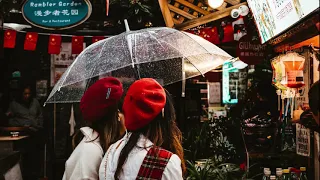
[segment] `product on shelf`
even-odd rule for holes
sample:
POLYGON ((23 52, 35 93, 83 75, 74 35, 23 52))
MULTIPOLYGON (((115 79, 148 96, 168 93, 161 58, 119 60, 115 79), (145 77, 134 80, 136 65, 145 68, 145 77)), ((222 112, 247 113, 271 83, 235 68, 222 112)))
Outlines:
POLYGON ((289 169, 284 169, 283 172, 283 180, 291 180, 289 172, 290 172, 289 169))
POLYGON ((306 167, 300 167, 300 172, 301 170, 300 176, 300 180, 308 180, 306 172, 306 167))
POLYGON ((270 180, 271 173, 270 168, 264 168, 264 175, 262 179, 263 180, 270 180))

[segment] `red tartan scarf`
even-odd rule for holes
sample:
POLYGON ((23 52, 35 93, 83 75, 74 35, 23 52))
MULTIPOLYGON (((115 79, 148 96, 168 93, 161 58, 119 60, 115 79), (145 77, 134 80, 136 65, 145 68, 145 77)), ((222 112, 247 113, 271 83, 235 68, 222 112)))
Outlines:
POLYGON ((173 153, 170 152, 159 147, 153 147, 149 149, 149 150, 143 161, 136 179, 139 180, 161 180, 164 171, 167 164, 173 153))

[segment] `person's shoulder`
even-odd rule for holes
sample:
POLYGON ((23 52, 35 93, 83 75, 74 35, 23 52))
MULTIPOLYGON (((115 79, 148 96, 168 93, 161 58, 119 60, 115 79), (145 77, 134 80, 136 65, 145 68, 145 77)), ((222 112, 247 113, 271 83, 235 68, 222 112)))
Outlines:
POLYGON ((169 160, 169 163, 167 163, 174 166, 178 165, 180 168, 181 164, 181 160, 176 154, 172 154, 169 160))
POLYGON ((172 154, 172 155, 169 160, 167 165, 163 173, 162 180, 168 180, 173 179, 178 180, 182 180, 183 178, 181 164, 181 160, 176 154, 172 154))
POLYGON ((87 141, 83 141, 76 147, 75 152, 79 153, 81 157, 88 157, 86 156, 95 157, 99 157, 99 158, 103 156, 103 150, 101 146, 97 143, 92 141, 86 142, 87 141))
POLYGON ((32 98, 32 102, 38 104, 40 104, 37 98, 32 98))

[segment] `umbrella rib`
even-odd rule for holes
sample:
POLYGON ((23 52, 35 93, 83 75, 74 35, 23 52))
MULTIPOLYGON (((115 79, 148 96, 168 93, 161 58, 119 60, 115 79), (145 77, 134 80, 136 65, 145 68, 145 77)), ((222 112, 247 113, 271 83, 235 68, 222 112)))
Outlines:
POLYGON ((193 66, 200 72, 203 77, 205 77, 203 73, 191 62, 187 57, 186 59, 190 62, 189 63, 193 65, 191 66, 193 66))
POLYGON ((150 36, 151 37, 158 42, 159 45, 163 48, 162 44, 160 42, 155 36, 150 33, 150 31, 147 31, 150 36))
MULTIPOLYGON (((189 62, 190 63, 197 69, 200 74, 204 77, 204 74, 191 62, 188 58, 183 55, 180 56, 184 59, 187 59, 189 62)), ((174 49, 179 53, 182 54, 176 49, 178 48, 176 48, 170 44, 164 41, 166 43, 174 49)))

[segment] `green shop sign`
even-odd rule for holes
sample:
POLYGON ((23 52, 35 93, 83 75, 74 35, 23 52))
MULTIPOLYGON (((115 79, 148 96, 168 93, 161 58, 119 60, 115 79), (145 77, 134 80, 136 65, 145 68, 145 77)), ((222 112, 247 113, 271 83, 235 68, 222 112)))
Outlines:
POLYGON ((91 4, 89 0, 26 0, 22 8, 22 12, 23 16, 29 23, 33 25, 41 28, 55 30, 59 30, 71 28, 76 26, 86 21, 90 17, 92 10, 91 4))

